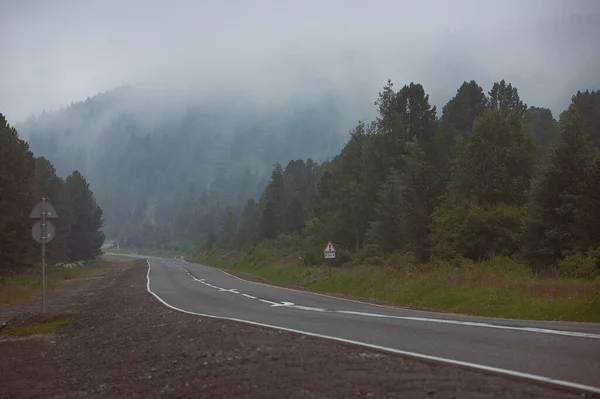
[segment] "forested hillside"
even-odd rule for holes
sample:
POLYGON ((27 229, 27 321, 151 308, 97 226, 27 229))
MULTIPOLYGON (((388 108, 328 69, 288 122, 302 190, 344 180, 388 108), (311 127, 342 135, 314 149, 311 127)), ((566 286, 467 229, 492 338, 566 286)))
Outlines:
POLYGON ((52 220, 56 230, 54 238, 47 244, 47 260, 49 264, 71 261, 90 260, 100 255, 104 241, 102 209, 98 205, 87 181, 78 171, 74 171, 65 179, 57 176, 55 168, 49 160, 43 157, 37 157, 30 151, 28 143, 21 139, 15 128, 9 125, 4 116, 0 112, 0 279, 11 273, 20 272, 39 263, 39 246, 31 236, 31 229, 34 222, 29 216, 35 204, 44 196, 48 199, 58 214, 58 218, 52 220))
POLYGON ((293 242, 291 251, 310 264, 322 262, 321 249, 329 239, 338 245, 338 262, 343 263, 352 259, 369 263, 381 262, 381 255, 401 252, 409 254, 420 264, 433 257, 443 259, 466 258, 480 260, 503 256, 524 260, 536 270, 547 269, 568 257, 574 269, 563 273, 598 273, 600 232, 600 160, 597 154, 600 143, 600 91, 577 92, 572 98, 572 105, 555 120, 550 110, 528 105, 520 98, 517 88, 504 81, 497 82, 487 92, 475 82, 464 82, 443 109, 439 119, 422 85, 411 83, 395 91, 391 82, 384 86, 376 102, 378 117, 370 123, 358 122, 341 152, 329 162, 317 164, 310 159, 290 161, 285 167, 276 163, 268 185, 257 202, 251 197, 242 208, 231 207, 222 219, 216 240, 203 240, 204 249, 230 250, 240 248, 250 251, 256 244, 277 238, 279 242, 293 242))
POLYGON ((222 205, 240 206, 250 197, 258 199, 268 181, 272 164, 283 159, 312 157, 322 161, 343 147, 344 133, 353 123, 352 105, 340 99, 339 95, 323 93, 306 99, 301 96, 282 102, 265 104, 250 98, 214 97, 207 100, 182 99, 162 93, 148 93, 138 88, 126 86, 71 105, 57 112, 46 113, 28 120, 17 128, 29 139, 33 153, 53 159, 59 175, 64 176, 75 168, 87 176, 105 213, 105 230, 107 235, 135 245, 156 246, 175 249, 191 249, 200 234, 214 235, 220 219, 222 205))

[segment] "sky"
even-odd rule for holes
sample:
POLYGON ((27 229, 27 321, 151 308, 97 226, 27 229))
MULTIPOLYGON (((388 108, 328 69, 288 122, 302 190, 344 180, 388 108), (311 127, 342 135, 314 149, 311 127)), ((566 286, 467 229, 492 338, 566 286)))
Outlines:
POLYGON ((233 93, 261 101, 280 101, 302 91, 313 95, 324 87, 333 87, 344 95, 360 97, 369 107, 389 77, 398 88, 410 82, 421 82, 439 108, 452 96, 463 81, 476 80, 487 92, 495 81, 505 79, 518 88, 522 98, 527 104, 547 107, 558 113, 567 106, 571 96, 579 89, 600 89, 600 0, 411 1, 393 0, 195 0, 101 0, 1 0, 0 5, 0 110, 13 125, 44 110, 53 110, 124 84, 154 88, 154 95, 169 97, 203 96, 209 98, 219 93, 233 93))

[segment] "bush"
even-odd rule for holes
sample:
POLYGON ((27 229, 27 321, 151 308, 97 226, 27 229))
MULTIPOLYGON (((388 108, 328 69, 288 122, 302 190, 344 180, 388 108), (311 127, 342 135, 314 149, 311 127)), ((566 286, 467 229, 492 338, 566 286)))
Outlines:
POLYGON ((481 205, 473 201, 462 201, 455 204, 449 203, 437 208, 434 214, 434 256, 440 257, 444 259, 451 259, 457 257, 465 257, 476 261, 491 258, 495 256, 510 256, 515 254, 519 247, 519 238, 521 223, 524 213, 524 207, 505 205, 481 205))
POLYGON ((558 270, 560 275, 564 277, 587 279, 592 280, 599 276, 600 276, 600 248, 590 250, 586 253, 580 253, 580 252, 573 254, 558 262, 558 270))
POLYGON ((382 257, 378 256, 372 256, 367 258, 361 263, 363 263, 367 265, 374 265, 378 266, 381 265, 385 265, 385 261, 382 257))
POLYGON ((78 262, 62 263, 57 263, 51 266, 51 268, 56 269, 68 270, 69 269, 81 268, 85 266, 85 262, 83 261, 76 261, 78 262))
POLYGON ((363 263, 369 258, 379 256, 382 252, 377 245, 371 244, 369 244, 364 246, 361 250, 356 253, 356 259, 359 263, 363 263))

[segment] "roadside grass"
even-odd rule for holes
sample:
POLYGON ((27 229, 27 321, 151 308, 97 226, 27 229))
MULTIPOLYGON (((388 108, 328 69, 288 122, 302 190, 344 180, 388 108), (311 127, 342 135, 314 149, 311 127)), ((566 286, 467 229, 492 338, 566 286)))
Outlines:
POLYGON ((258 246, 252 253, 240 252, 206 252, 197 257, 198 262, 228 270, 244 272, 261 278, 269 282, 287 285, 301 285, 322 292, 344 294, 384 301, 417 308, 481 316, 519 319, 600 322, 600 277, 591 280, 559 277, 541 277, 519 262, 508 258, 498 257, 482 262, 474 262, 467 260, 455 260, 450 262, 434 261, 421 265, 413 264, 407 256, 401 254, 377 260, 378 265, 370 265, 366 262, 331 267, 331 277, 327 266, 306 266, 298 256, 282 256, 283 251, 258 246), (302 283, 310 276, 317 277, 306 284, 302 283))
MULTIPOLYGON (((6 277, 0 284, 0 306, 8 306, 21 305, 27 302, 28 299, 34 295, 41 292, 42 285, 41 272, 41 267, 33 269, 30 269, 20 274, 6 277)), ((51 291, 58 287, 63 281, 77 278, 88 277, 100 272, 109 265, 109 261, 101 258, 96 260, 84 263, 83 267, 65 268, 57 268, 49 265, 46 270, 46 290, 51 291)))
MULTIPOLYGON (((51 314, 43 316, 39 321, 20 326, 12 327, 0 330, 0 335, 9 336, 29 336, 54 333, 57 327, 66 325, 72 322, 72 319, 60 314, 51 314)), ((36 337, 31 337, 34 342, 36 337)))
POLYGON ((110 247, 103 249, 104 253, 110 253, 128 255, 134 255, 151 256, 171 258, 184 256, 186 255, 183 251, 164 250, 141 248, 122 248, 110 247))

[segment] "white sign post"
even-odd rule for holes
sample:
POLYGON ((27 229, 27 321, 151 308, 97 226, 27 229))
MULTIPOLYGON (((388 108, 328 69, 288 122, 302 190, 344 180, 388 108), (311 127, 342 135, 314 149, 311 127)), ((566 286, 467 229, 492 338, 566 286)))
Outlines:
POLYGON ((331 241, 329 241, 323 251, 325 260, 326 259, 330 259, 329 266, 329 277, 331 277, 331 264, 335 258, 336 254, 336 250, 331 241))

